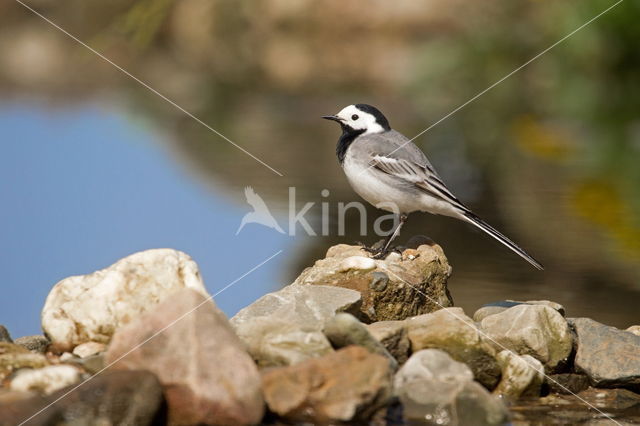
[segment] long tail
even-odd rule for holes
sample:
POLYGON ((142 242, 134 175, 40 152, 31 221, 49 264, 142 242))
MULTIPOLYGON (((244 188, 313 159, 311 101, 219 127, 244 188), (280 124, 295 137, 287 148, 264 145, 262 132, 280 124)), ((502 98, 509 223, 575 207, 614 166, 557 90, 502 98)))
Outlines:
POLYGON ((470 211, 462 213, 462 218, 472 224, 481 229, 520 256, 532 265, 539 270, 544 270, 543 266, 531 256, 509 239, 470 211))

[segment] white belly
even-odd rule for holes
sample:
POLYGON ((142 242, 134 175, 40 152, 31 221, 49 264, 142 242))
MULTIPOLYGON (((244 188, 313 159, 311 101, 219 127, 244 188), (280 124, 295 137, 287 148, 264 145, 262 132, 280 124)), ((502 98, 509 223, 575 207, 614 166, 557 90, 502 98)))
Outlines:
POLYGON ((459 213, 447 202, 433 197, 420 190, 408 181, 405 187, 399 186, 398 182, 376 170, 354 160, 347 153, 343 167, 348 180, 355 192, 372 205, 380 209, 396 213, 408 213, 419 211, 442 215, 457 217, 459 213))
POLYGON ((416 197, 409 194, 379 178, 374 171, 356 163, 347 156, 345 159, 344 168, 345 173, 350 184, 357 194, 374 206, 380 209, 396 213, 409 213, 415 211, 422 210, 420 197, 416 197))

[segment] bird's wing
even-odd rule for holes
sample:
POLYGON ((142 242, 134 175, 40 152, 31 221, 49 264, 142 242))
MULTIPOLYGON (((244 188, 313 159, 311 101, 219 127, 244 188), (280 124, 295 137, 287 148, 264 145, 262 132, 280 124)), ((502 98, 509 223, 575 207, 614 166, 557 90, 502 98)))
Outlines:
POLYGON ((446 201, 463 212, 470 211, 450 191, 429 163, 419 164, 408 159, 395 157, 392 155, 374 154, 371 158, 370 165, 374 168, 384 173, 406 182, 411 183, 434 198, 446 201))
POLYGON ((248 186, 249 187, 245 187, 245 196, 248 204, 252 206, 256 211, 263 211, 268 209, 262 198, 254 191, 252 187, 248 186))

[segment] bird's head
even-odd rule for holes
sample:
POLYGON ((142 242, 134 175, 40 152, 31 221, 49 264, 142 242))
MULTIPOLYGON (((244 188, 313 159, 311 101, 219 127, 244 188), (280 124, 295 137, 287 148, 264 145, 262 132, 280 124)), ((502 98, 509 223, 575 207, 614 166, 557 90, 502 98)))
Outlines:
POLYGON ((364 104, 354 104, 343 108, 337 115, 323 116, 322 118, 335 121, 341 125, 343 132, 350 133, 370 134, 375 133, 380 133, 391 130, 390 126, 385 116, 376 108, 370 105, 364 104))

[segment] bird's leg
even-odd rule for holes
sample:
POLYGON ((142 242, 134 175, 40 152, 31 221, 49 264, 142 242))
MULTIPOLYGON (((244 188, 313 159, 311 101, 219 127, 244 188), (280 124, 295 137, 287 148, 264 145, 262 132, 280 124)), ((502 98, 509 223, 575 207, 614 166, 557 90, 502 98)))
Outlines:
POLYGON ((387 238, 384 242, 383 247, 376 249, 368 248, 364 247, 365 250, 373 254, 373 259, 381 259, 385 257, 391 252, 390 246, 394 239, 400 234, 400 230, 408 218, 408 214, 401 214, 399 218, 400 219, 398 224, 394 230, 387 238))

